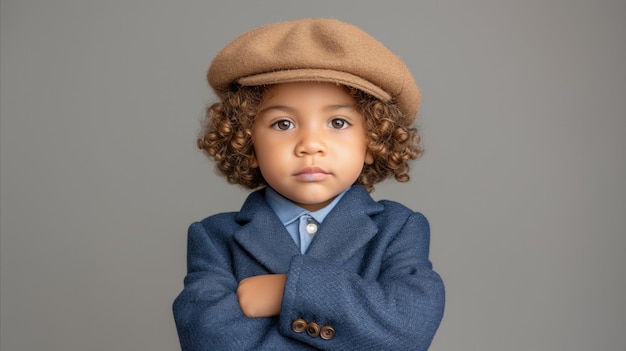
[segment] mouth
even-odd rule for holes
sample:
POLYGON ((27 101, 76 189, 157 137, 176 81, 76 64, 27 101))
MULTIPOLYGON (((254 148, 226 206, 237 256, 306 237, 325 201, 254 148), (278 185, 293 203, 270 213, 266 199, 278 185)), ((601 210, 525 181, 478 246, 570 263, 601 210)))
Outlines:
POLYGON ((318 181, 322 180, 328 177, 331 173, 322 168, 315 166, 308 166, 298 171, 293 175, 299 180, 309 182, 318 181))

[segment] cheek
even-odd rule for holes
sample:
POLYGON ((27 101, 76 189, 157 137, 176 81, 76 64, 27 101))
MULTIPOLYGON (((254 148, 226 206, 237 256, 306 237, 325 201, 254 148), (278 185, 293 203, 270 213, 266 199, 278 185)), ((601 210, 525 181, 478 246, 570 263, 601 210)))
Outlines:
POLYGON ((345 156, 343 157, 348 157, 352 159, 359 160, 363 160, 364 164, 368 162, 368 155, 370 159, 371 157, 367 147, 367 143, 366 139, 359 136, 355 136, 349 140, 346 140, 344 144, 339 148, 345 156))
POLYGON ((336 159, 335 162, 340 165, 354 169, 362 167, 364 163, 368 163, 372 158, 367 150, 366 146, 360 143, 350 144, 344 145, 337 147, 335 154, 336 159))
POLYGON ((255 151, 255 163, 257 167, 269 169, 277 166, 284 157, 283 155, 287 149, 287 148, 275 142, 271 143, 266 142, 260 143, 253 143, 253 147, 255 151))

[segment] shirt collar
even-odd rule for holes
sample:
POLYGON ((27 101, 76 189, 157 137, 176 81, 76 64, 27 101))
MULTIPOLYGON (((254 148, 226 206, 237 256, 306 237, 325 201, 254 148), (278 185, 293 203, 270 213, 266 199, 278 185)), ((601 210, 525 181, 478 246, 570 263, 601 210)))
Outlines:
POLYGON ((313 212, 307 210, 297 205, 274 190, 270 187, 266 187, 265 192, 265 197, 269 205, 276 214, 284 226, 286 226, 295 221, 303 215, 307 214, 314 218, 317 222, 321 224, 325 218, 332 210, 348 190, 349 188, 337 195, 333 201, 323 208, 313 212))

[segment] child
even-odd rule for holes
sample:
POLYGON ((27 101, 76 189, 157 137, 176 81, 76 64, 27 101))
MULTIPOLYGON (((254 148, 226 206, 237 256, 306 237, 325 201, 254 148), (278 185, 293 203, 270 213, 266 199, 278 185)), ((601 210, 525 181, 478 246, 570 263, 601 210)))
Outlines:
POLYGON ((217 164, 218 171, 231 183, 258 190, 250 194, 239 213, 221 213, 189 226, 188 271, 183 290, 174 302, 174 314, 182 350, 427 350, 443 316, 444 291, 442 282, 429 261, 429 225, 423 216, 393 201, 374 201, 369 194, 374 184, 392 176, 400 182, 408 181, 408 162, 421 154, 419 133, 413 126, 421 96, 405 63, 369 35, 352 25, 330 19, 303 19, 265 26, 245 33, 223 49, 211 63, 207 79, 221 101, 207 109, 207 123, 198 144, 217 164))

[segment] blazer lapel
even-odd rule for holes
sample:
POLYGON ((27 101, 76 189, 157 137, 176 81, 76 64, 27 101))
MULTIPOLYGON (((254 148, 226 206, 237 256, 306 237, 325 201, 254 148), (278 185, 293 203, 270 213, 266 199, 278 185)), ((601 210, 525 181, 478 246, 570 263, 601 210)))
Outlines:
POLYGON ((289 266, 292 256, 300 254, 298 247, 291 238, 283 225, 267 203, 264 197, 264 190, 262 189, 253 193, 247 198, 238 215, 236 220, 243 226, 236 232, 234 237, 238 244, 271 273, 285 273, 289 266))
POLYGON ((384 210, 384 206, 374 201, 364 188, 358 185, 351 188, 328 215, 320 227, 307 252, 308 255, 340 265, 345 262, 376 235, 378 228, 371 216, 384 210))

